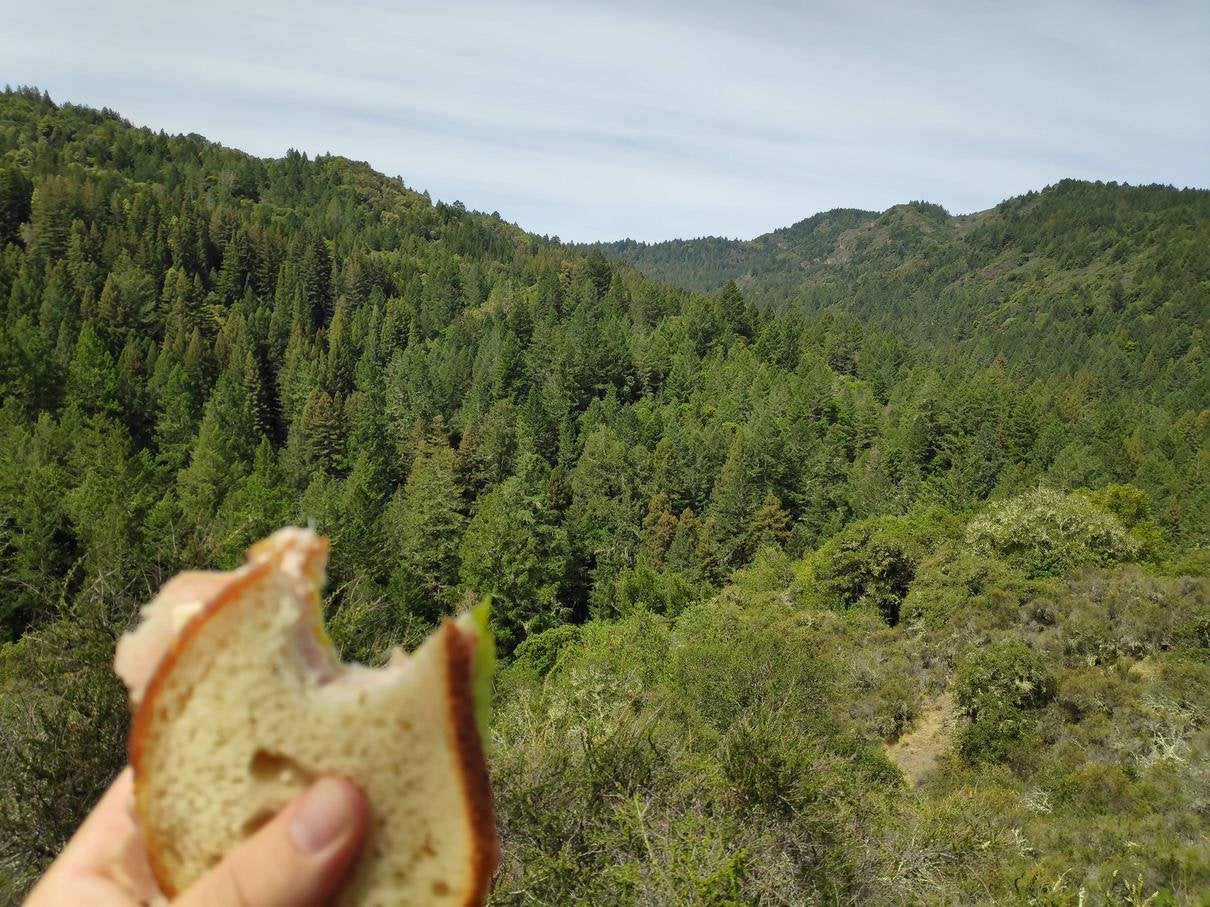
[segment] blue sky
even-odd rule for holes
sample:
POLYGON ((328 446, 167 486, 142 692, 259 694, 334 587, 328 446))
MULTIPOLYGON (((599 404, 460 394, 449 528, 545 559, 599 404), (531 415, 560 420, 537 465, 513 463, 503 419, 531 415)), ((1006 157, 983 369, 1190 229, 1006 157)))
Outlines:
POLYGON ((438 198, 501 214, 528 229, 573 240, 756 235, 834 206, 882 208, 914 198, 937 202, 958 213, 976 210, 1066 177, 1210 187, 1210 2, 816 2, 724 3, 366 2, 100 2, 41 0, 10 5, 0 35, 0 81, 44 87, 56 99, 114 108, 136 124, 201 135, 259 155, 278 156, 291 147, 358 158, 438 198))

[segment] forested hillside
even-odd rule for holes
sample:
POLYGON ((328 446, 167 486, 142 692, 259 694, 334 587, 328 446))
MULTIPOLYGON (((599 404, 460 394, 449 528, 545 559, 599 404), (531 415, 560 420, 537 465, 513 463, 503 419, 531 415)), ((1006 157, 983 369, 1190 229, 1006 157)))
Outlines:
POLYGON ((957 354, 975 365, 1005 364, 1023 385, 1035 380, 1066 387, 1072 412, 1098 405, 1118 435, 1165 433, 1161 410, 1173 415, 1201 410, 1210 394, 1210 376, 1205 357, 1205 331, 1210 311, 1210 191, 1064 181, 975 215, 952 217, 939 206, 916 202, 892 208, 881 214, 844 210, 827 212, 748 242, 707 239, 645 245, 628 241, 598 246, 654 277, 711 292, 734 280, 746 299, 760 306, 811 313, 839 312, 919 343, 948 359, 957 354))
POLYGON ((1193 903, 1210 884, 1209 663, 1206 325, 1210 219, 1206 193, 1065 184, 968 220, 925 206, 822 214, 746 255, 725 244, 668 246, 666 277, 689 275, 711 290, 680 289, 589 251, 541 240, 498 218, 443 204, 343 157, 258 159, 203 140, 134 128, 120 118, 20 90, 0 94, 0 714, 0 896, 14 897, 48 861, 123 760, 125 698, 109 670, 113 642, 163 580, 187 566, 232 566, 247 544, 285 522, 310 522, 333 539, 327 619, 344 654, 372 662, 477 595, 490 592, 502 656, 492 762, 506 860, 493 889, 498 903, 759 903, 1023 900, 1193 903), (928 748, 913 743, 931 722, 942 728, 928 748))

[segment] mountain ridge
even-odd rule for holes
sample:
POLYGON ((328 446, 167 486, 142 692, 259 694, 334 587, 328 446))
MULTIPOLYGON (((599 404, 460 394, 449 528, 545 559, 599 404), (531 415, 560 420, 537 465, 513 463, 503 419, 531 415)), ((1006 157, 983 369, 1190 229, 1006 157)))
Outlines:
POLYGON ((1167 193, 1173 205, 1193 198, 1203 217, 1210 202, 1210 190, 1193 187, 1177 188, 1169 183, 1135 184, 1065 178, 1045 187, 1007 198, 988 209, 954 216, 941 206, 924 200, 899 203, 880 211, 840 207, 823 211, 746 240, 715 236, 647 242, 629 239, 573 244, 580 249, 596 248, 657 278, 668 279, 690 288, 709 292, 720 289, 726 281, 721 274, 742 284, 745 278, 764 276, 753 272, 770 270, 759 261, 761 253, 773 248, 793 256, 787 264, 803 268, 810 264, 844 264, 848 257, 835 255, 841 245, 851 246, 860 232, 884 226, 914 227, 926 233, 939 227, 955 235, 994 222, 1004 214, 1020 214, 1022 210, 1078 190, 1089 191, 1167 193), (724 271, 715 270, 677 280, 661 261, 661 252, 678 252, 687 257, 709 260, 713 257, 733 259, 733 267, 724 271), (813 241, 804 249, 796 249, 794 240, 801 235, 813 241), (831 222, 845 217, 849 222, 836 230, 831 222))

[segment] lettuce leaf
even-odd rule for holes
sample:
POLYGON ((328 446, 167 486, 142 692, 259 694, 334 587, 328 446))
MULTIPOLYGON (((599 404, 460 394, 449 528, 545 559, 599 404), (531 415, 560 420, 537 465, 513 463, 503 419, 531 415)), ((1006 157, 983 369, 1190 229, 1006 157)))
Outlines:
POLYGON ((491 740, 489 734, 492 701, 492 687, 496 664, 496 655, 493 635, 490 626, 490 597, 485 597, 482 601, 463 616, 460 621, 463 625, 474 629, 476 636, 475 649, 472 658, 470 683, 472 692, 475 722, 486 755, 491 740))

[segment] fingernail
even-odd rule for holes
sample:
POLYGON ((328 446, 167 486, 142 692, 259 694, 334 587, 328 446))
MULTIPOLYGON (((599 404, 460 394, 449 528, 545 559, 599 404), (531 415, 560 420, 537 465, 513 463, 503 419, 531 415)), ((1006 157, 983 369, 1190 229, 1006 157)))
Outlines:
POLYGON ((324 778, 313 785, 304 796, 295 811, 290 824, 290 834, 297 846, 305 853, 316 853, 325 849, 347 832, 353 820, 353 806, 347 784, 335 778, 324 778))

